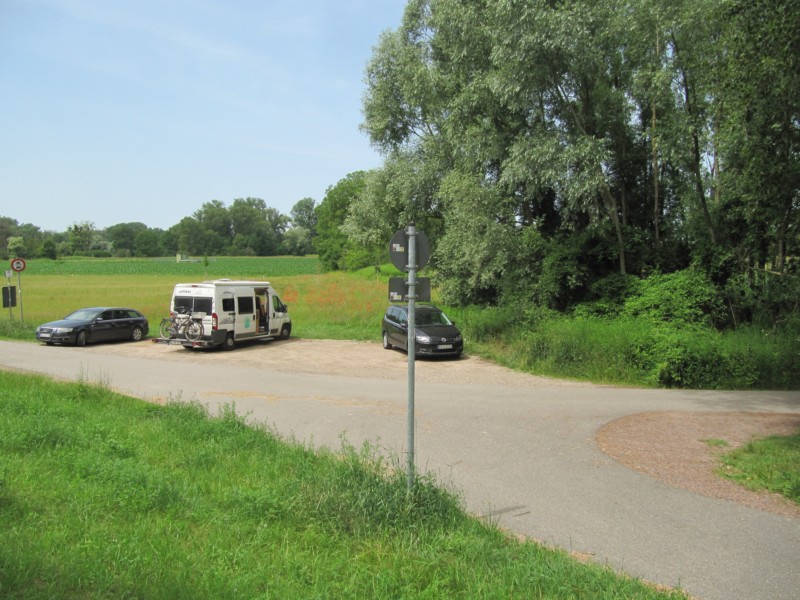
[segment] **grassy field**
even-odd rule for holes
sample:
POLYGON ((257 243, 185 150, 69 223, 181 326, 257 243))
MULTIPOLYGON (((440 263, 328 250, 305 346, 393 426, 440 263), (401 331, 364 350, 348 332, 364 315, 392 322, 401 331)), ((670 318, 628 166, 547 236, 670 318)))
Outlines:
POLYGON ((10 336, 31 339, 35 328, 40 323, 57 319, 80 307, 110 305, 130 306, 143 312, 151 324, 151 336, 162 318, 167 316, 173 287, 176 283, 201 281, 218 278, 266 280, 271 282, 284 302, 289 305, 293 321, 293 334, 299 337, 368 340, 380 340, 379 323, 387 302, 388 275, 376 275, 373 269, 357 274, 334 273, 318 274, 318 260, 314 257, 295 258, 290 257, 247 258, 225 257, 208 263, 176 263, 174 259, 81 259, 60 261, 31 260, 22 277, 22 307, 25 325, 21 328, 16 327, 20 317, 20 307, 13 309, 13 319, 6 312, 4 322, 13 321, 18 333, 0 328, 0 332, 10 336))
POLYGON ((338 453, 314 451, 280 439, 268 430, 246 426, 231 408, 213 420, 196 404, 171 403, 161 406, 125 397, 82 381, 70 383, 0 371, 0 597, 8 600, 145 598, 170 599, 404 598, 409 599, 477 598, 624 599, 684 598, 679 592, 664 593, 598 565, 580 563, 564 552, 521 541, 465 514, 458 496, 422 476, 409 496, 403 471, 368 447, 356 449, 345 446, 338 453))

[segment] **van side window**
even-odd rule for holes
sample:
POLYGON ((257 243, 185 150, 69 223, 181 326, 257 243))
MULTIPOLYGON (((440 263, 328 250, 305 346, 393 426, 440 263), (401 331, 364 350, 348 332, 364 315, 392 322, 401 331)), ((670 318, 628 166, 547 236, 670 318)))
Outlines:
POLYGON ((233 298, 226 297, 222 299, 222 312, 235 312, 235 304, 233 298))
POLYGON ((241 314, 254 313, 254 304, 253 297, 248 296, 248 297, 237 297, 238 305, 238 312, 241 314))

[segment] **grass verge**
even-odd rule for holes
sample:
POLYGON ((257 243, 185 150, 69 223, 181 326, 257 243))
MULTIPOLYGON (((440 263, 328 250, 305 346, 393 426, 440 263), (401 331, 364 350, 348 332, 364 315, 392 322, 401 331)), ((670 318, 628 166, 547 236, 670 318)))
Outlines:
POLYGON ((800 505, 800 431, 791 436, 772 436, 755 440, 738 449, 726 454, 722 458, 723 467, 719 473, 754 491, 767 491, 780 494, 800 505))
POLYGON ((316 451, 281 440, 267 428, 249 426, 229 407, 213 419, 197 404, 174 402, 161 406, 129 398, 83 381, 62 384, 42 377, 0 371, 0 597, 11 599, 68 598, 147 598, 151 599, 260 598, 684 598, 679 592, 662 592, 597 565, 579 563, 564 552, 513 539, 501 531, 466 515, 457 496, 422 476, 409 496, 403 471, 369 445, 357 450, 345 444, 340 452, 316 451))

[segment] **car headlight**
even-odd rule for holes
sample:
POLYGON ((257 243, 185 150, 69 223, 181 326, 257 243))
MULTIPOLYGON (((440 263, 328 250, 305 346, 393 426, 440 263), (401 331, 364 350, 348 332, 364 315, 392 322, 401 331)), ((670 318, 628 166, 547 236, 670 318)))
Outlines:
POLYGON ((462 337, 459 333, 459 335, 456 335, 454 339, 455 342, 460 342, 462 341, 462 337))
POLYGON ((427 344, 431 342, 431 340, 429 336, 420 334, 416 334, 416 341, 419 343, 427 344))
POLYGON ((69 327, 71 328, 55 328, 52 333, 68 333, 73 331, 73 328, 69 327))

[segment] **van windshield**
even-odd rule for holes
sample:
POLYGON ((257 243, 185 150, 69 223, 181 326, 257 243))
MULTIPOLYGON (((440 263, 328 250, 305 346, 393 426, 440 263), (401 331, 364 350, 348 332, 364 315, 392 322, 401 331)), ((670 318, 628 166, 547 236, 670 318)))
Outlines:
POLYGON ((189 312, 196 313, 200 312, 210 314, 212 313, 212 297, 194 297, 180 296, 175 298, 174 303, 174 311, 180 313, 187 313, 189 312))

